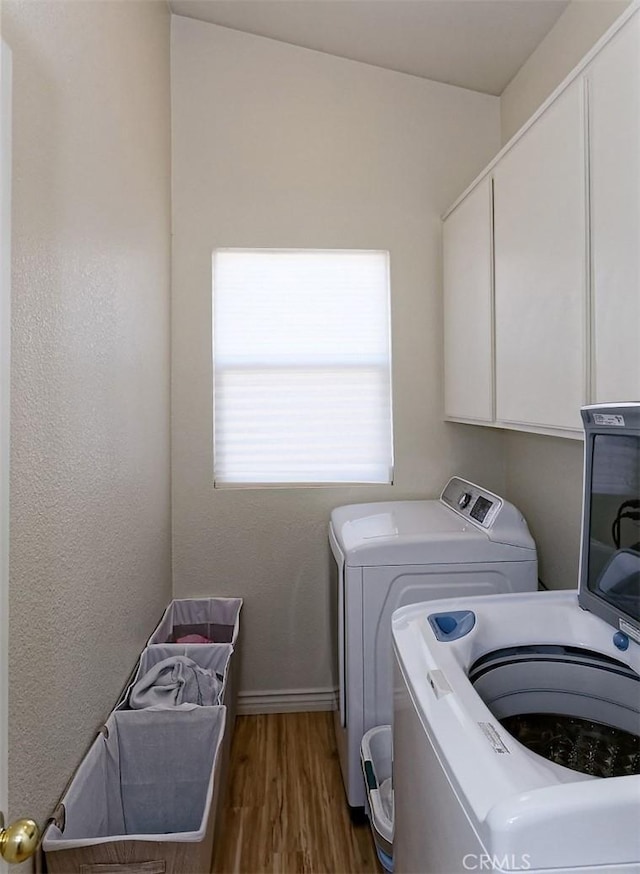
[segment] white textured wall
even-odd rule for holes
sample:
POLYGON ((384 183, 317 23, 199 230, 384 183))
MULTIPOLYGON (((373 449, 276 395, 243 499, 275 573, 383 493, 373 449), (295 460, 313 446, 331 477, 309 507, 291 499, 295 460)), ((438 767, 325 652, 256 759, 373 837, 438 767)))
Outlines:
MULTIPOLYGON (((507 471, 507 497, 519 507, 526 517, 537 543, 540 563, 539 574, 544 583, 551 588, 569 588, 577 585, 581 518, 583 446, 581 441, 512 432, 505 434, 507 471)), ((506 88, 501 97, 502 140, 506 142, 571 71, 628 5, 627 0, 573 0, 553 28, 506 88)))
POLYGON ((6 2, 2 9, 3 36, 14 52, 13 256, 10 644, 10 806, 12 815, 47 816, 97 728, 105 718, 170 594, 169 419, 170 128, 169 107, 169 13, 164 2, 6 2))
POLYGON ((327 525, 331 508, 344 503, 409 496, 434 496, 449 475, 457 471, 498 490, 503 488, 502 434, 485 429, 443 424, 442 386, 441 235, 440 215, 499 148, 499 99, 175 16, 172 22, 173 199, 172 422, 174 588, 177 596, 236 594, 246 596, 243 689, 252 691, 322 688, 331 686, 327 525), (211 251, 218 246, 366 248, 391 250, 396 485, 392 487, 213 490, 212 476, 211 251))
POLYGON ((571 71, 629 4, 630 0, 572 0, 551 30, 504 90, 501 96, 501 123, 503 144, 508 141, 571 71))

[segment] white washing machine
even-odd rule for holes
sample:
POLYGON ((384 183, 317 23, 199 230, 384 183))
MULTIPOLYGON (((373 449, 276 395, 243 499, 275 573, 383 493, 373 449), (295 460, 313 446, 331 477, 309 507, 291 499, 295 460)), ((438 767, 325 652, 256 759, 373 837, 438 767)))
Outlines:
POLYGON ((373 726, 390 723, 393 711, 392 682, 391 615, 400 606, 456 594, 462 596, 531 591, 537 589, 537 559, 535 546, 523 517, 515 507, 498 496, 455 476, 448 482, 438 500, 389 502, 352 505, 335 509, 330 516, 329 539, 335 563, 338 630, 337 638, 339 703, 335 716, 337 743, 348 803, 356 817, 365 803, 365 790, 360 761, 360 746, 364 733, 373 726))
POLYGON ((393 848, 396 873, 450 874, 479 870, 616 874, 640 871, 640 404, 585 408, 585 479, 579 590, 447 600, 400 609, 392 619, 395 657, 394 764, 395 827, 393 848))

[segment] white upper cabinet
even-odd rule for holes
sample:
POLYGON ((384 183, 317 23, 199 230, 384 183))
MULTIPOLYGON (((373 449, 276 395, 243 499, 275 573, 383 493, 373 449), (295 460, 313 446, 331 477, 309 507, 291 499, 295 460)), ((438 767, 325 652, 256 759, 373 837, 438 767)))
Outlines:
POLYGON ((492 279, 492 206, 490 178, 485 178, 455 209, 444 221, 443 231, 445 377, 445 413, 447 417, 488 423, 493 420, 492 279))
POLYGON ((586 402, 585 370, 587 253, 586 244, 585 128, 583 83, 578 80, 565 90, 504 156, 494 169, 496 394, 496 421, 544 429, 580 429, 580 406, 586 402))
POLYGON ((580 407, 588 402, 640 401, 640 3, 634 3, 444 217, 445 401, 447 418, 544 433, 580 437, 580 407))
POLYGON ((636 14, 599 54, 587 70, 589 96, 592 270, 593 314, 592 339, 592 399, 596 402, 640 400, 640 15, 636 14))

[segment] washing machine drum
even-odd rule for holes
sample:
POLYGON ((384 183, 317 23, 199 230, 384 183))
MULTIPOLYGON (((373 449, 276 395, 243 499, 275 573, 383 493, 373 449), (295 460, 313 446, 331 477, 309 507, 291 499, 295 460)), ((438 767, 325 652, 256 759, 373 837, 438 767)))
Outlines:
POLYGON ((640 774, 640 676, 626 665, 614 659, 589 650, 570 646, 529 645, 496 650, 478 659, 469 670, 469 679, 484 702, 509 733, 529 749, 557 764, 597 777, 609 777, 640 774))

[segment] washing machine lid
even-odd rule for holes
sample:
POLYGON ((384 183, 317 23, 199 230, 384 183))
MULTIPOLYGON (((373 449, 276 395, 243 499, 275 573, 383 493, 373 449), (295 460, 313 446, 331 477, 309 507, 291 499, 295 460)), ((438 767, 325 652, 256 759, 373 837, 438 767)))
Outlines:
POLYGON ((603 619, 628 638, 640 644, 640 404, 599 405, 582 408, 585 433, 584 493, 579 594, 580 604, 603 619))
POLYGON ((496 495, 470 482, 454 477, 446 485, 439 500, 418 500, 356 504, 336 508, 331 515, 331 527, 348 566, 385 566, 531 560, 536 558, 535 546, 524 519, 515 507, 496 495))

